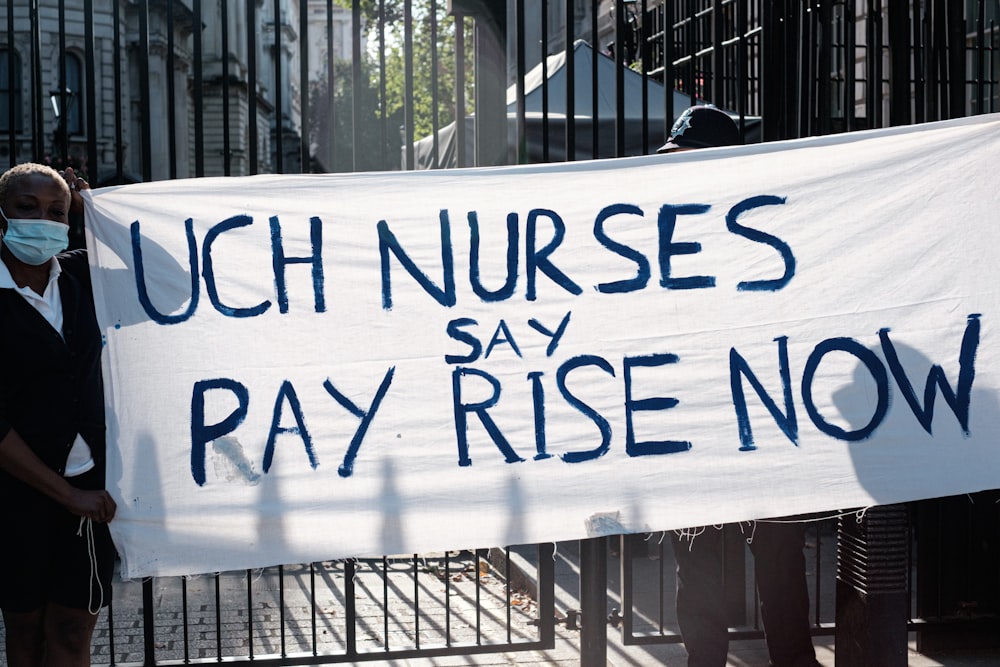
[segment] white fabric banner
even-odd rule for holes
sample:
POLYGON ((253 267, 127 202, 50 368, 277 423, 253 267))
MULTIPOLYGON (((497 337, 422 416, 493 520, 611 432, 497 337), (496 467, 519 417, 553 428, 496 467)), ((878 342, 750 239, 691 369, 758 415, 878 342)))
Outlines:
POLYGON ((106 339, 105 370, 109 435, 109 487, 119 505, 112 527, 126 578, 221 571, 337 558, 554 541, 890 503, 1000 487, 1000 333, 1000 187, 1000 115, 770 144, 606 161, 436 172, 244 177, 166 181, 95 190, 87 199, 87 219, 97 313, 106 339))

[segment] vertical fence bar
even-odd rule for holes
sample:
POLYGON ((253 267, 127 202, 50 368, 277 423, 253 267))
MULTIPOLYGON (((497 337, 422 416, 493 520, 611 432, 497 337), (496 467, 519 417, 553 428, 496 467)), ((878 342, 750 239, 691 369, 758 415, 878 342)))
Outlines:
POLYGON ((325 87, 324 118, 318 122, 324 124, 327 129, 326 134, 327 144, 325 148, 326 160, 322 166, 326 172, 336 172, 336 121, 337 115, 334 92, 336 88, 335 59, 335 44, 333 28, 333 15, 334 5, 333 0, 325 0, 325 27, 326 47, 325 70, 325 87))
POLYGON ((466 151, 465 90, 465 21, 464 16, 461 12, 457 11, 453 13, 455 25, 455 64, 456 68, 455 85, 456 148, 458 168, 467 166, 466 151))
POLYGON ((403 141, 406 148, 407 162, 406 169, 412 171, 415 167, 415 158, 413 148, 415 133, 414 81, 413 60, 413 13, 412 0, 404 0, 404 45, 403 49, 404 61, 404 124, 403 141))
POLYGON ((86 178, 95 184, 99 183, 98 164, 98 144, 97 117, 96 58, 96 44, 94 28, 94 21, 93 0, 84 0, 84 42, 85 46, 84 63, 84 90, 83 99, 86 103, 86 118, 87 126, 86 133, 88 173, 86 178))
POLYGON ((946 119, 949 106, 949 88, 947 84, 947 23, 946 16, 947 8, 944 0, 931 0, 932 17, 930 23, 930 37, 929 42, 931 61, 929 86, 932 93, 929 120, 935 120, 946 119))
POLYGON ((741 136, 746 137, 746 115, 750 112, 749 95, 750 86, 749 77, 749 53, 748 34, 750 30, 749 17, 746 2, 738 1, 736 8, 736 28, 738 32, 737 59, 736 73, 737 81, 736 87, 737 101, 737 109, 740 114, 740 130, 741 136))
POLYGON ((273 162, 275 173, 284 174, 284 100, 283 89, 284 85, 283 68, 283 43, 281 37, 283 26, 281 11, 281 0, 273 0, 273 21, 274 43, 273 49, 274 59, 274 95, 273 130, 273 162))
POLYGON ((832 0, 821 0, 819 4, 817 21, 819 26, 816 88, 817 96, 816 108, 817 122, 816 129, 820 135, 829 134, 832 130, 831 120, 833 44, 832 35, 833 5, 832 0))
POLYGON ((9 168, 17 165, 17 142, 18 120, 21 115, 15 104, 19 97, 20 85, 20 71, 15 68, 15 60, 16 56, 14 32, 14 9, 13 0, 8 0, 6 10, 6 30, 7 34, 6 41, 6 71, 8 95, 7 102, 8 133, 7 138, 9 157, 9 168))
POLYGON ((124 183, 124 140, 123 119, 122 68, 122 54, 121 35, 122 27, 119 2, 112 3, 113 42, 112 57, 112 73, 114 100, 114 154, 115 165, 114 183, 124 183))
MULTIPOLYGON (((626 34, 625 5, 624 0, 615 0, 615 116, 614 120, 615 134, 614 155, 622 158, 625 154, 625 104, 624 83, 626 47, 626 34)), ((592 62, 594 82, 593 93, 593 112, 595 131, 597 124, 597 87, 596 83, 598 54, 594 53, 592 62)), ((597 148, 597 137, 595 133, 594 152, 594 158, 598 157, 597 148)))
POLYGON ((549 92, 548 64, 549 46, 549 24, 548 17, 550 0, 541 0, 540 9, 541 49, 540 48, 542 83, 541 93, 542 99, 542 124, 541 128, 542 144, 542 162, 546 163, 550 162, 550 143, 549 92))
POLYGON ((357 634, 356 623, 357 617, 355 577, 356 573, 356 561, 349 559, 344 561, 344 589, 345 611, 345 635, 346 653, 349 658, 357 655, 357 634))
POLYGON ((545 646, 554 646, 555 624, 555 544, 550 542, 538 545, 538 592, 537 611, 540 631, 539 636, 540 642, 545 646))
POLYGON ((143 626, 144 666, 149 667, 156 664, 155 618, 154 611, 153 578, 148 578, 142 581, 142 596, 143 604, 142 608, 143 626))
POLYGON ((948 118, 958 118, 964 116, 967 110, 966 71, 966 53, 964 7, 966 3, 956 2, 947 3, 948 42, 946 51, 948 62, 949 97, 948 118))
POLYGON ((844 54, 845 84, 843 94, 845 121, 844 131, 852 131, 856 129, 855 96, 856 74, 855 70, 856 46, 856 6, 854 0, 846 0, 844 7, 844 54))
POLYGON ((116 636, 114 620, 114 604, 113 599, 108 601, 106 622, 107 620, 108 642, 108 664, 113 666, 116 665, 115 655, 116 651, 116 636))
POLYGON ((795 91, 788 98, 788 104, 785 111, 788 127, 787 139, 807 135, 808 129, 805 120, 810 102, 808 92, 809 53, 808 32, 801 4, 794 2, 786 2, 785 17, 785 30, 791 33, 786 33, 785 72, 787 90, 795 91))
POLYGON ((452 603, 451 599, 452 595, 451 564, 451 553, 446 551, 444 561, 445 600, 446 615, 445 618, 445 640, 448 647, 452 647, 452 634, 451 630, 452 612, 452 603))
MULTIPOLYGON (((437 19, 438 9, 437 0, 430 0, 430 35, 431 87, 431 120, 433 156, 431 164, 433 168, 439 167, 439 138, 438 134, 440 129, 438 70, 438 23, 437 19)), ((413 150, 410 146, 407 150, 413 150)))
POLYGON ((923 121, 932 121, 940 119, 937 111, 939 96, 937 84, 938 80, 938 73, 936 65, 936 46, 934 37, 935 31, 936 17, 939 13, 936 6, 937 0, 926 0, 924 14, 921 27, 922 32, 921 41, 923 48, 923 67, 924 75, 922 89, 924 90, 923 121))
POLYGON ((33 160, 37 162, 42 162, 44 153, 43 138, 44 131, 43 106, 41 101, 43 93, 41 57, 41 36, 38 0, 31 0, 31 8, 29 12, 31 35, 31 46, 30 69, 31 73, 30 100, 32 121, 29 135, 31 140, 33 160))
MULTIPOLYGON (((591 131, 592 156, 595 159, 599 157, 600 135, 599 82, 598 70, 599 48, 598 19, 599 0, 589 0, 590 4, 591 28, 590 26, 592 48, 591 55, 591 131)), ((619 33, 617 26, 619 18, 616 18, 615 53, 615 61, 618 66, 622 62, 620 54, 624 52, 625 39, 623 33, 619 33)), ((619 17, 624 11, 624 5, 622 0, 615 0, 615 16, 619 17)), ((567 17, 567 21, 572 21, 573 17, 567 17)), ((621 117, 616 112, 616 119, 621 117)), ((616 91, 618 85, 616 75, 616 91)), ((575 51, 575 44, 571 47, 575 51)))
POLYGON ((420 607, 419 600, 420 596, 419 575, 419 554, 414 554, 412 559, 413 595, 414 623, 414 644, 416 649, 420 650, 420 607))
MULTIPOLYGON (((632 562, 632 547, 631 540, 625 535, 617 535, 607 539, 618 541, 621 611, 620 616, 623 637, 631 637, 634 633, 634 619, 635 597, 634 593, 635 579, 635 568, 632 562)), ((662 632, 663 619, 661 614, 659 624, 662 632)))
POLYGON ((805 11, 800 13, 800 79, 798 84, 803 94, 800 94, 799 117, 799 136, 811 136, 816 134, 816 104, 817 98, 814 92, 816 88, 817 74, 817 48, 819 28, 817 12, 814 7, 810 7, 805 11))
POLYGON ((506 615, 506 639, 507 643, 512 643, 512 610, 513 606, 510 602, 512 599, 512 586, 510 549, 508 546, 504 551, 504 585, 505 599, 509 602, 505 605, 506 615))
MULTIPOLYGON (((359 94, 361 90, 361 0, 354 0, 351 4, 351 84, 353 92, 352 98, 353 102, 351 109, 351 165, 354 171, 358 171, 358 149, 361 145, 361 98, 359 94)), ((382 55, 381 63, 382 97, 382 107, 384 110, 386 101, 385 90, 385 25, 386 19, 385 4, 379 2, 379 37, 382 55)), ((413 153, 412 141, 407 147, 406 153, 407 169, 412 169, 413 153)), ((383 152, 385 144, 383 140, 383 152)))
MULTIPOLYGON (((515 83, 516 89, 515 111, 517 144, 516 157, 516 164, 524 164, 528 162, 526 114, 525 101, 526 47, 525 30, 526 25, 525 16, 525 0, 515 0, 515 38, 516 79, 515 83)), ((438 153, 435 145, 435 155, 438 153)), ((462 122, 458 118, 455 122, 462 122)))
MULTIPOLYGON (((358 171, 359 167, 358 156, 359 147, 362 139, 360 123, 361 112, 360 85, 362 76, 361 57, 361 11, 360 0, 352 0, 352 83, 353 87, 352 102, 352 116, 351 120, 352 134, 352 171, 358 171)), ((380 28, 384 30, 384 6, 380 2, 380 28)), ((385 97, 383 93, 381 106, 385 107, 385 97)), ((381 73, 384 79, 384 60, 381 73)), ((384 40, 381 45, 384 54, 384 40)))
MULTIPOLYGON (((990 80, 991 82, 988 93, 990 98, 990 112, 1000 110, 1000 73, 995 68, 996 59, 992 56, 1000 51, 1000 28, 996 20, 991 20, 990 35, 990 80), (997 106, 994 106, 996 100, 997 106)), ((998 15, 1000 15, 1000 7, 998 7, 998 15)))
POLYGON ((58 109, 55 115, 56 127, 54 134, 55 140, 52 147, 53 155, 51 156, 53 161, 59 159, 64 167, 68 165, 69 159, 69 122, 70 100, 67 96, 67 83, 66 76, 67 62, 66 39, 66 21, 65 0, 60 0, 57 4, 58 28, 58 60, 56 65, 58 74, 57 81, 58 88, 57 92, 58 109))
POLYGON ((874 93, 873 97, 874 109, 874 124, 870 127, 884 127, 884 106, 883 102, 884 94, 884 71, 883 58, 885 49, 884 38, 883 0, 875 0, 876 10, 873 22, 873 40, 870 52, 874 54, 873 71, 874 82, 872 86, 874 93))
POLYGON ((762 137, 765 142, 782 138, 782 116, 780 98, 783 94, 784 83, 780 76, 781 50, 781 16, 775 0, 765 0, 763 15, 764 32, 763 36, 762 91, 762 137))
POLYGON ((214 587, 215 635, 215 640, 216 658, 221 661, 223 656, 222 649, 222 607, 220 574, 213 575, 214 587))
POLYGON ((565 161, 572 161, 576 159, 575 113, 575 83, 576 69, 575 52, 573 48, 574 37, 574 0, 565 0, 565 13, 566 17, 565 34, 565 49, 566 59, 565 63, 566 79, 565 140, 565 161))
POLYGON ((182 606, 182 615, 183 629, 182 633, 183 651, 183 655, 185 662, 190 661, 190 637, 189 624, 188 597, 187 578, 181 578, 181 584, 182 606))
POLYGON ((712 101, 719 106, 725 106, 723 73, 724 67, 723 40, 724 22, 722 14, 723 10, 723 0, 712 0, 710 24, 711 52, 710 61, 711 75, 710 73, 711 96, 712 101))
MULTIPOLYGON (((989 87, 988 93, 990 100, 990 112, 1000 110, 1000 73, 995 69, 996 59, 994 55, 1000 52, 1000 27, 996 20, 991 20, 990 27, 990 47, 989 51, 990 55, 989 59, 990 65, 990 79, 991 83, 989 87)), ((1000 5, 997 5, 997 13, 1000 17, 1000 5)))
POLYGON ((252 586, 253 582, 253 571, 247 568, 246 573, 246 580, 248 632, 248 648, 249 656, 252 660, 254 656, 254 630, 253 626, 254 620, 254 613, 253 602, 254 598, 252 586))
MULTIPOLYGON (((388 130, 386 74, 386 60, 385 56, 386 42, 385 30, 386 22, 385 0, 379 0, 379 12, 380 78, 380 106, 379 129, 380 163, 384 168, 388 166, 387 159, 387 144, 388 130)), ((360 73, 360 12, 357 19, 354 41, 357 45, 355 52, 355 60, 359 62, 358 70, 360 73)), ((355 108, 355 117, 359 113, 360 105, 355 108)))
POLYGON ((204 81, 203 71, 204 65, 204 59, 202 29, 202 0, 192 0, 192 8, 194 28, 192 35, 192 55, 194 123, 195 177, 205 176, 204 125, 204 99, 203 95, 204 81))
MULTIPOLYGON (((174 2, 169 2, 166 9, 167 17, 166 91, 167 99, 167 136, 168 170, 169 178, 173 179, 177 178, 178 173, 177 166, 176 107, 175 80, 174 6, 174 2)), ((223 0, 223 13, 225 10, 226 0, 223 0)))
POLYGON ((475 572, 475 611, 476 645, 482 644, 483 637, 482 620, 482 601, 481 597, 482 589, 482 576, 479 564, 480 559, 485 557, 483 550, 478 549, 473 551, 475 572))
POLYGON ((871 128, 877 126, 876 115, 876 87, 877 83, 875 71, 878 55, 875 48, 876 0, 865 0, 865 38, 863 47, 865 55, 864 70, 864 100, 866 127, 871 128))
POLYGON ((147 182, 152 180, 151 130, 148 114, 151 96, 150 83, 148 17, 149 11, 148 0, 139 0, 139 59, 140 99, 139 108, 146 116, 140 121, 141 127, 141 139, 142 179, 147 182))
POLYGON ((642 84, 641 97, 642 101, 641 148, 640 154, 644 155, 648 153, 650 135, 649 130, 649 73, 652 49, 650 43, 650 33, 649 24, 650 18, 647 0, 641 0, 641 17, 640 28, 641 32, 639 42, 641 46, 640 57, 642 64, 641 74, 642 78, 642 84))
POLYGON ((312 655, 318 655, 318 621, 317 608, 316 585, 316 563, 309 563, 310 613, 310 621, 311 637, 312 655))
POLYGON ((657 614, 658 621, 657 626, 658 631, 661 635, 665 633, 666 597, 663 593, 666 579, 665 570, 666 569, 664 556, 665 546, 669 538, 666 532, 661 532, 659 537, 658 552, 659 560, 657 566, 658 599, 657 614))
POLYGON ((299 158, 300 164, 299 173, 309 173, 313 171, 311 167, 310 140, 310 117, 311 113, 310 100, 309 59, 309 33, 308 29, 309 21, 309 3, 300 1, 300 5, 298 33, 300 66, 299 75, 300 97, 300 146, 299 158))
POLYGON ((221 71, 223 146, 223 175, 231 176, 231 167, 230 110, 229 55, 230 51, 229 42, 229 33, 228 0, 220 0, 221 46, 221 71))
POLYGON ((282 565, 278 565, 278 570, 279 584, 278 582, 279 596, 279 622, 280 644, 280 654, 282 658, 287 657, 286 634, 286 614, 284 576, 284 570, 282 565))
POLYGON ((911 74, 910 13, 909 3, 905 0, 888 0, 888 38, 890 69, 889 99, 890 111, 889 123, 893 126, 910 124, 911 120, 911 103, 910 86, 911 74))
POLYGON ((763 8, 758 5, 754 4, 750 13, 749 25, 756 26, 753 38, 752 49, 752 55, 750 55, 750 46, 748 42, 748 68, 752 67, 752 77, 754 93, 753 113, 759 114, 763 113, 763 72, 764 66, 763 59, 764 28, 765 22, 763 8))
POLYGON ((327 129, 328 146, 327 147, 328 163, 323 166, 329 172, 337 172, 336 147, 336 122, 337 114, 334 94, 336 85, 335 64, 335 45, 333 29, 333 17, 334 5, 333 0, 326 0, 326 62, 325 113, 325 121, 327 129))
POLYGON ((31 121, 28 131, 28 136, 31 143, 31 159, 36 162, 41 162, 44 151, 42 144, 42 133, 44 129, 42 118, 42 74, 41 61, 42 39, 38 13, 38 0, 30 0, 31 5, 28 11, 28 17, 31 33, 28 56, 29 68, 29 96, 28 103, 31 109, 30 116, 31 121))
POLYGON ((23 130, 23 126, 19 128, 19 124, 21 124, 22 110, 17 103, 22 97, 20 92, 23 88, 19 56, 17 54, 14 30, 15 25, 14 16, 14 0, 8 0, 6 9, 7 25, 6 54, 6 70, 8 93, 7 102, 8 134, 7 138, 9 157, 9 166, 13 168, 17 163, 18 150, 17 137, 19 129, 23 130))
POLYGON ((381 560, 382 568, 382 585, 383 589, 382 594, 383 618, 384 650, 390 650, 389 615, 388 611, 389 609, 389 569, 387 556, 383 555, 381 560))
POLYGON ((257 103, 257 36, 256 1, 250 0, 246 2, 247 46, 247 82, 248 122, 248 173, 252 175, 257 174, 259 169, 259 157, 258 153, 259 143, 257 103))
POLYGON ((690 105, 696 104, 697 98, 695 65, 697 56, 696 12, 695 0, 687 0, 684 21, 685 33, 683 42, 685 47, 684 51, 687 59, 685 67, 685 92, 690 96, 690 105))
POLYGON ((976 45, 975 49, 976 55, 976 64, 974 81, 975 85, 976 114, 980 114, 984 113, 986 102, 984 95, 985 79, 985 53, 986 49, 985 40, 985 0, 980 0, 977 3, 976 20, 976 45))
POLYGON ((921 0, 914 0, 911 21, 911 27, 913 74, 913 118, 915 123, 922 123, 925 117, 925 60, 923 44, 924 30, 924 17, 922 9, 925 3, 921 0))
MULTIPOLYGON (((582 613, 580 639, 581 667, 607 667, 607 552, 606 537, 582 539, 579 544, 580 552, 580 600, 582 613)), ((619 555, 623 562, 629 555, 623 552, 619 555)))
POLYGON ((674 104, 675 73, 674 62, 674 24, 673 17, 676 0, 665 0, 662 11, 662 39, 663 61, 663 77, 665 101, 665 116, 663 126, 664 138, 669 136, 677 111, 674 104))

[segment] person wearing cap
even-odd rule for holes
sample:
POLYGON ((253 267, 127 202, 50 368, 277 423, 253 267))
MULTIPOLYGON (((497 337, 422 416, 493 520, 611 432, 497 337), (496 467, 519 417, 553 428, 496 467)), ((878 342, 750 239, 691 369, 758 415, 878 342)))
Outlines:
POLYGON ((739 128, 730 116, 713 105, 690 106, 676 120, 666 143, 658 149, 657 153, 668 153, 695 149, 738 145, 743 143, 739 128))
MULTIPOLYGON (((804 524, 793 519, 777 519, 741 523, 739 527, 754 556, 755 577, 765 637, 772 667, 818 667, 809 627, 809 600, 804 557, 804 524)), ((726 667, 728 651, 728 630, 724 594, 724 532, 721 526, 707 526, 671 532, 671 536, 677 569, 676 609, 680 631, 688 656, 688 667, 726 667)), ((728 114, 711 105, 688 107, 673 125, 668 141, 656 152, 666 153, 743 144, 742 137, 736 124, 728 114)))

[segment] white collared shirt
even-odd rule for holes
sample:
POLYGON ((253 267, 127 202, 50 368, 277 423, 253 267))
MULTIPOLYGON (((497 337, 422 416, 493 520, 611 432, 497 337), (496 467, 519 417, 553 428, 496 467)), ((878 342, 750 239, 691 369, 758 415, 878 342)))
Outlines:
POLYGON ((43 294, 39 295, 29 287, 19 287, 13 279, 8 268, 4 262, 0 261, 0 288, 7 288, 12 289, 18 293, 43 316, 46 321, 62 336, 63 317, 58 279, 62 270, 57 260, 53 258, 50 262, 49 280, 43 294))
MULTIPOLYGON (((53 258, 50 262, 49 279, 43 294, 39 295, 29 287, 19 287, 14 281, 6 264, 0 260, 0 288, 14 289, 63 337, 63 314, 58 279, 62 270, 57 260, 53 258)), ((90 447, 79 433, 77 435, 67 460, 64 477, 72 477, 82 474, 92 469, 95 464, 90 447)))

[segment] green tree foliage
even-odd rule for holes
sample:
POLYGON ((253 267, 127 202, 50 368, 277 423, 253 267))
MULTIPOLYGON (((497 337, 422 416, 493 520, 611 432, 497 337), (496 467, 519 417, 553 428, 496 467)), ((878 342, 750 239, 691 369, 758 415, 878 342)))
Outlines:
MULTIPOLYGON (((407 42, 404 0, 361 0, 360 9, 366 29, 367 51, 362 53, 361 80, 354 83, 351 62, 335 62, 332 86, 324 79, 310 83, 310 137, 315 171, 383 170, 401 168, 405 118, 407 42), (358 145, 355 151, 354 122, 358 124, 358 145), (354 110, 354 95, 359 95, 357 119, 354 110)), ((456 20, 447 15, 445 0, 412 0, 410 41, 412 48, 413 137, 416 141, 456 119, 456 20)), ((471 20, 465 19, 466 46, 463 67, 465 86, 464 113, 472 113, 474 86, 472 60, 471 20)), ((350 8, 350 0, 336 0, 340 4, 350 8)))
MULTIPOLYGON (((431 0, 414 0, 412 12, 413 20, 412 36, 413 136, 418 139, 431 133, 436 122, 439 128, 456 119, 456 77, 455 18, 447 15, 443 1, 432 4, 431 0)), ((400 15, 398 19, 386 25, 385 52, 385 68, 386 108, 389 113, 403 115, 406 92, 406 79, 405 23, 400 15)), ((466 114, 472 112, 474 86, 472 60, 471 20, 465 19, 466 48, 462 65, 465 77, 464 110, 466 114)), ((374 34, 369 43, 377 44, 374 34)))
POLYGON ((401 147, 398 130, 402 115, 382 118, 378 89, 373 86, 369 66, 362 64, 362 75, 358 83, 353 81, 352 64, 348 61, 335 61, 332 86, 328 86, 329 77, 310 83, 310 120, 309 137, 314 163, 311 170, 322 172, 340 172, 399 169, 401 147), (359 116, 355 119, 354 95, 359 97, 359 116), (355 148, 355 136, 359 142, 355 148))

